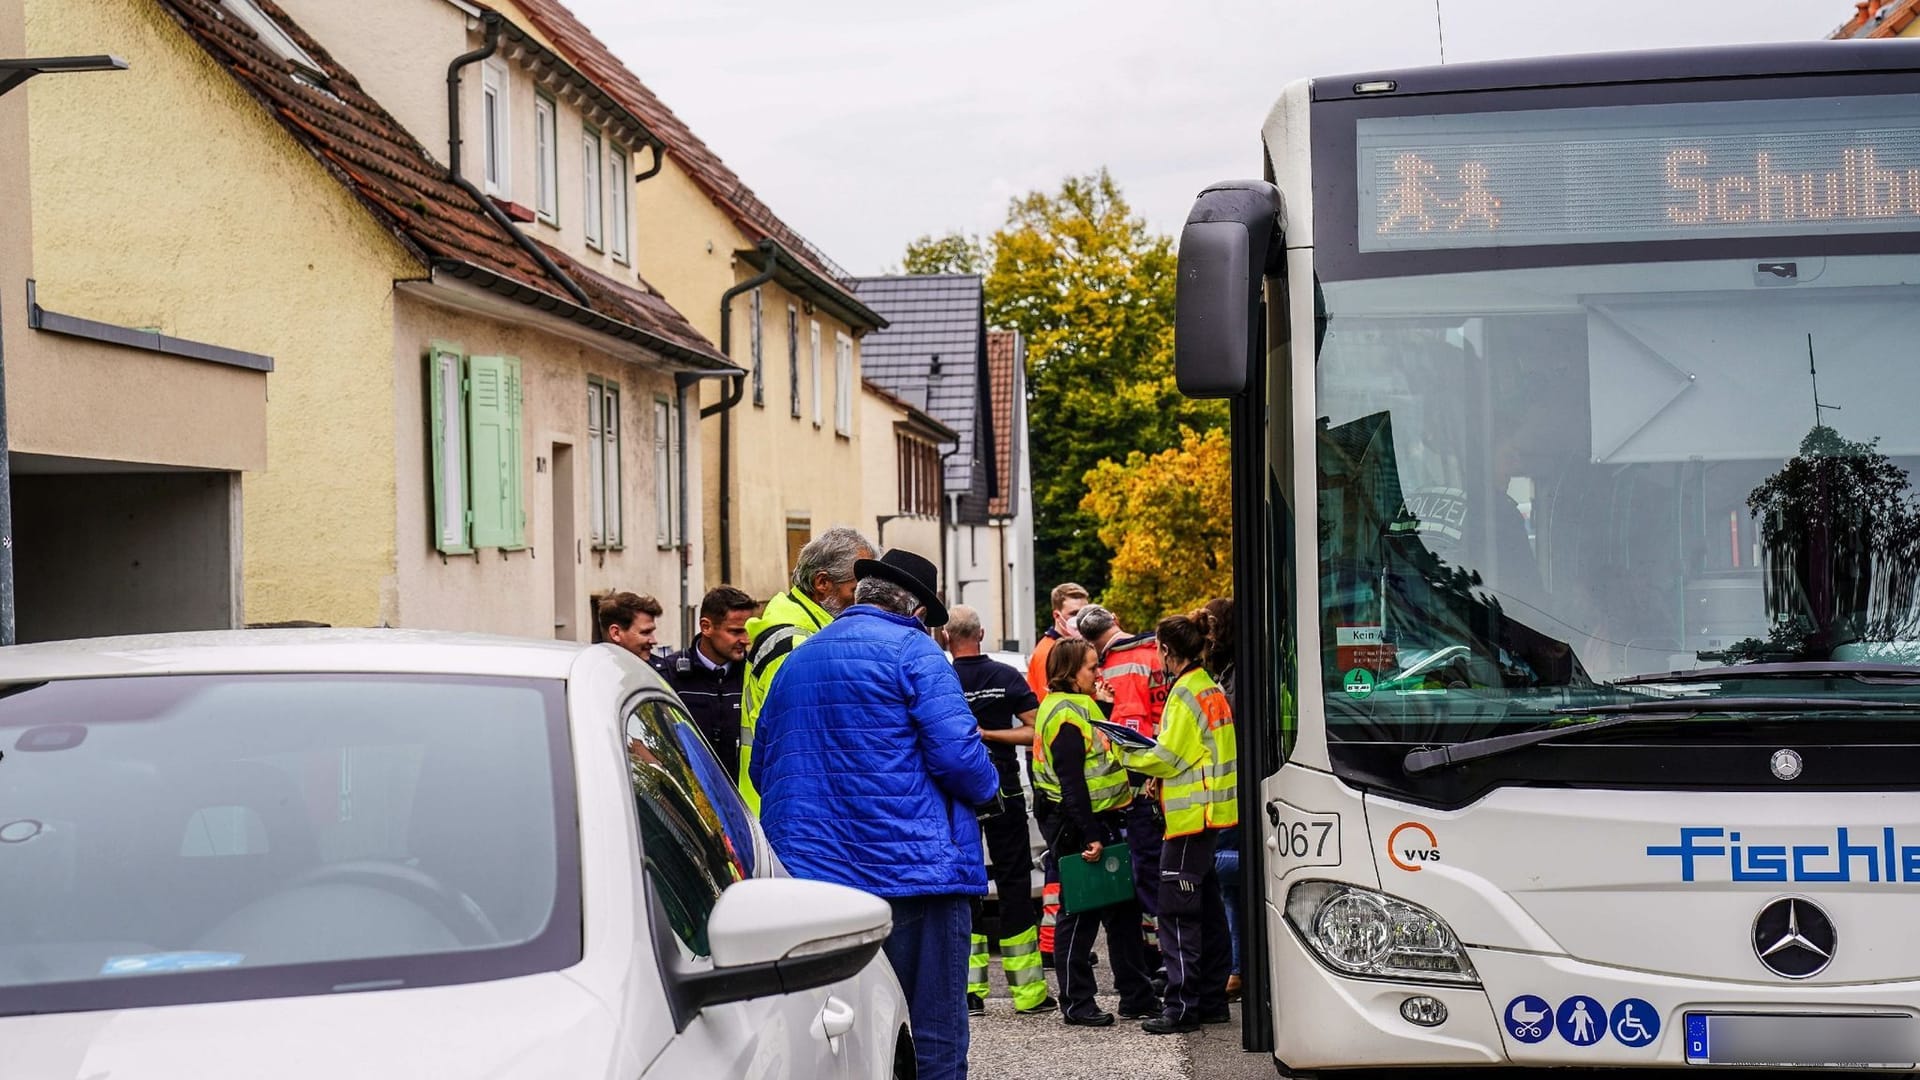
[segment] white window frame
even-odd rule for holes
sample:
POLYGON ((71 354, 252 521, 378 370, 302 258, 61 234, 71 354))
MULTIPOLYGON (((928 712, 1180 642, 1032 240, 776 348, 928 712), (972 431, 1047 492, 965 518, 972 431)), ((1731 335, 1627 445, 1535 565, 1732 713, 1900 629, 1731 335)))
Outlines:
POLYGON ((836 353, 835 422, 835 433, 844 437, 852 437, 853 340, 847 334, 835 331, 836 353))
POLYGON ((221 0, 221 6, 235 15, 254 32, 265 45, 284 58, 306 69, 314 75, 324 78, 323 70, 315 59, 297 44, 274 20, 270 18, 251 0, 221 0))
POLYGON ((678 421, 678 406, 667 396, 656 396, 654 400, 654 456, 656 504, 656 546, 668 550, 682 543, 678 508, 680 454, 676 433, 678 421))
POLYGON ((757 407, 765 407, 765 384, 763 338, 763 290, 759 286, 751 291, 749 336, 750 340, 750 364, 752 404, 757 407))
POLYGON ((618 262, 630 264, 630 232, 631 226, 630 199, 631 177, 629 154, 616 145, 609 144, 608 199, 610 213, 608 225, 610 254, 618 262))
POLYGON ((813 426, 817 429, 824 427, 823 385, 820 368, 820 357, 822 349, 822 331, 818 320, 810 320, 809 351, 809 376, 811 393, 813 426))
POLYGON ((506 67, 493 59, 482 64, 482 85, 483 171, 487 194, 511 200, 510 77, 506 67))
POLYGON ((536 213, 540 220, 550 225, 558 226, 557 105, 552 99, 543 94, 537 94, 535 100, 535 146, 536 154, 535 191, 536 213))
POLYGON ((586 245, 595 250, 603 250, 603 207, 601 166, 603 154, 603 142, 599 132, 591 128, 585 128, 582 135, 583 229, 586 245))
POLYGON ((434 377, 440 385, 443 413, 440 454, 441 518, 435 524, 441 550, 467 550, 469 546, 467 526, 468 493, 466 489, 467 445, 463 360, 460 353, 436 348, 434 352, 434 377))
POLYGON ((617 383, 591 376, 588 387, 588 411, 591 538, 595 549, 618 549, 624 545, 623 487, 622 488, 620 389, 617 383))

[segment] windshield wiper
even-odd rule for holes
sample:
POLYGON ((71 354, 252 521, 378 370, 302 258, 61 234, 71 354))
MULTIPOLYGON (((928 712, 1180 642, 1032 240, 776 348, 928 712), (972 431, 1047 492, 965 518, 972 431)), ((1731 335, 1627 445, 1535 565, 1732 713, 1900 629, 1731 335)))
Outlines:
POLYGON ((1443 747, 1410 751, 1403 760, 1403 769, 1412 776, 1447 766, 1506 753, 1570 734, 1592 732, 1633 723, 1651 723, 1686 720, 1705 714, 1753 712, 1762 713, 1863 710, 1920 711, 1920 703, 1861 699, 1760 697, 1687 699, 1683 701, 1653 699, 1561 708, 1552 711, 1568 715, 1600 715, 1605 718, 1586 723, 1557 723, 1513 733, 1473 740, 1443 747))
POLYGON ((1621 686, 1673 683, 1734 681, 1742 679, 1780 678, 1847 678, 1866 683, 1902 683, 1920 681, 1920 666, 1882 663, 1861 663, 1841 661, 1805 661, 1758 663, 1718 666, 1685 671, 1638 675, 1613 681, 1610 685, 1621 686))

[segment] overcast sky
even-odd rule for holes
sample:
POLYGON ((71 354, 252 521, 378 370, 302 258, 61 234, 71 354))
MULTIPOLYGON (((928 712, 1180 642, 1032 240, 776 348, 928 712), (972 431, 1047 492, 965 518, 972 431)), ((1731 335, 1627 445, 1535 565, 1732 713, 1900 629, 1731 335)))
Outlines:
MULTIPOLYGON (((1296 78, 1437 62, 1439 57, 1434 0, 963 0, 938 6, 891 0, 568 0, 574 11, 788 222, 852 272, 871 275, 897 263, 908 240, 954 229, 986 233, 1003 223, 1009 198, 1107 165, 1135 207, 1157 230, 1176 232, 1196 191, 1214 179, 1259 175, 1259 124, 1283 85, 1296 78)), ((1823 37, 1852 14, 1852 0, 1441 0, 1447 62, 1586 51, 1823 37)))

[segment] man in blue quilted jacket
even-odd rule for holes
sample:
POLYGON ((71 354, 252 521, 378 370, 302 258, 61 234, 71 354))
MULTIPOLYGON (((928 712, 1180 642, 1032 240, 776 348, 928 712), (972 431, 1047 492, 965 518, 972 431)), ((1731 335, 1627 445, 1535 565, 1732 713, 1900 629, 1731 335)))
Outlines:
POLYGON ((969 1035, 965 996, 973 898, 987 893, 987 880, 975 808, 995 803, 1000 782, 954 671, 927 631, 947 621, 932 562, 899 549, 855 563, 856 604, 791 652, 769 689, 757 729, 749 776, 762 797, 762 824, 782 863, 793 876, 854 886, 889 900, 894 926, 884 948, 908 998, 920 1080, 965 1080, 969 1035))

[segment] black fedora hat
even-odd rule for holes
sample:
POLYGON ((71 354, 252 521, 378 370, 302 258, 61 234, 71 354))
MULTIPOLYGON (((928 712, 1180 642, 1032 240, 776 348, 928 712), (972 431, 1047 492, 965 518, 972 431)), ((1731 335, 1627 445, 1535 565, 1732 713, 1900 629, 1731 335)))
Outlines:
POLYGON ((856 580, 877 577, 899 586, 913 595, 926 608, 922 620, 929 627, 943 626, 948 620, 948 612, 937 591, 938 571, 934 564, 920 555, 897 548, 888 551, 879 559, 863 559, 855 561, 854 572, 856 580))

